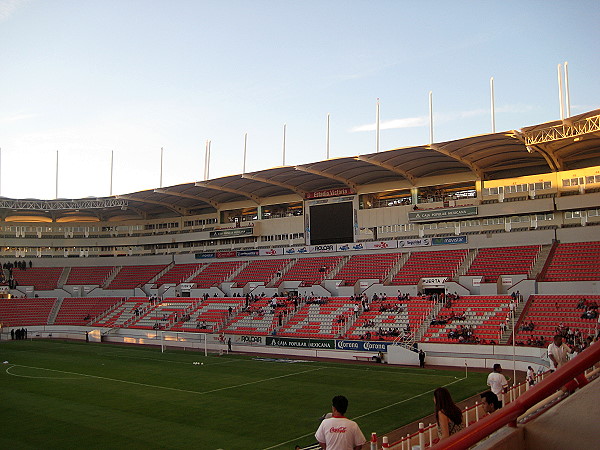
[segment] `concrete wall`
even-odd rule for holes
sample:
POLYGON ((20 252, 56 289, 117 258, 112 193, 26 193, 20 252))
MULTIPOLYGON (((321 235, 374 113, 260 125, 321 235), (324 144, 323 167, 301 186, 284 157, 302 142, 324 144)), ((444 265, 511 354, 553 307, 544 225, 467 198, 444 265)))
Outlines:
MULTIPOLYGON (((200 333, 164 332, 153 330, 119 329, 67 326, 29 326, 27 339, 48 338, 85 340, 86 331, 96 340, 104 342, 159 346, 164 342, 167 346, 196 351, 216 351, 226 349, 226 345, 217 334, 200 333)), ((426 352, 426 364, 448 366, 463 368, 482 368, 491 369, 494 363, 501 363, 506 375, 510 377, 513 369, 513 347, 505 346, 492 346, 457 344, 445 344, 425 343, 418 346, 426 352)), ((357 355, 372 357, 376 352, 363 352, 351 350, 334 350, 286 348, 265 346, 265 336, 227 336, 232 338, 232 351, 303 357, 330 358, 344 360, 354 360, 357 355)), ((525 347, 515 347, 514 366, 518 371, 525 371, 530 364, 537 371, 539 367, 549 367, 545 349, 525 347)), ((418 354, 400 346, 389 345, 386 357, 388 363, 395 365, 418 366, 418 354)), ((9 340, 11 327, 1 329, 0 340, 9 340)))
POLYGON ((559 295, 563 294, 568 295, 585 295, 583 294, 591 295, 600 295, 600 281, 579 281, 575 282, 537 282, 537 293, 547 295, 559 295))
POLYGON ((600 241, 600 226, 588 226, 583 227, 579 227, 575 229, 571 228, 562 228, 556 230, 556 235, 558 240, 563 243, 577 242, 596 241, 600 241))
MULTIPOLYGON (((418 347, 426 352, 426 364, 461 367, 474 367, 491 369, 495 363, 500 363, 507 373, 513 369, 513 347, 507 346, 493 346, 458 344, 421 343, 418 347)), ((546 355, 546 349, 530 347, 515 347, 515 370, 526 371, 529 364, 537 371, 539 367, 549 367, 549 362, 546 355)), ((418 365, 418 358, 415 352, 412 357, 404 352, 398 352, 394 346, 388 349, 388 358, 391 363, 411 365, 418 365), (408 360, 403 359, 408 356, 408 360)))

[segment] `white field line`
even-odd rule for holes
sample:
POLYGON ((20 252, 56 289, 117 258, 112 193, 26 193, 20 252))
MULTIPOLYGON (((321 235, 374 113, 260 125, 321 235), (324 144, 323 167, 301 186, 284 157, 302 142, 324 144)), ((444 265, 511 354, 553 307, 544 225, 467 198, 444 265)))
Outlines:
MULTIPOLYGON (((107 349, 107 352, 98 351, 95 353, 99 356, 104 356, 135 359, 142 359, 163 362, 168 362, 178 364, 191 364, 189 362, 139 356, 131 356, 124 354, 128 350, 112 349, 107 349)), ((382 372, 387 368, 377 366, 373 367, 369 366, 361 367, 343 367, 320 365, 315 364, 311 366, 323 369, 358 371, 382 372)), ((216 362, 205 362, 206 365, 219 365, 230 364, 239 362, 276 363, 276 361, 259 361, 252 359, 246 360, 244 359, 240 360, 236 359, 232 360, 227 359, 216 362)), ((414 372, 402 372, 395 374, 400 376, 411 375, 417 375, 421 377, 443 377, 456 378, 451 375, 425 374, 420 371, 414 372)), ((209 355, 206 357, 200 352, 198 354, 199 360, 206 358, 216 359, 221 359, 220 356, 209 355)), ((56 347, 65 348, 74 348, 69 344, 58 344, 57 342, 56 347)), ((153 352, 154 350, 142 349, 148 352, 153 352)), ((307 360, 308 363, 313 361, 307 360)))
MULTIPOLYGON (((193 364, 188 361, 180 361, 147 357, 137 356, 122 355, 117 353, 97 353, 97 355, 102 356, 106 356, 118 358, 133 359, 138 359, 154 361, 161 362, 165 362, 177 364, 193 364)), ((206 365, 210 366, 219 365, 230 364, 235 362, 239 360, 225 360, 217 362, 207 362, 206 365)), ((206 358, 202 355, 198 355, 201 359, 206 358)), ((219 358, 217 357, 209 357, 207 358, 219 358)))
POLYGON ((276 379, 284 378, 310 372, 321 370, 320 368, 313 368, 313 369, 297 372, 292 374, 282 375, 261 380, 245 383, 239 385, 228 387, 219 388, 203 392, 201 393, 204 394, 226 390, 239 387, 255 384, 276 379))
POLYGON ((33 376, 21 375, 13 373, 9 370, 17 366, 15 365, 11 365, 6 369, 6 373, 12 376, 25 378, 36 379, 79 379, 82 377, 78 376, 68 376, 64 377, 60 376, 53 377, 33 376))
MULTIPOLYGON (((381 373, 386 371, 386 368, 382 367, 380 368, 378 367, 374 368, 368 367, 362 368, 338 366, 316 366, 318 367, 331 369, 336 370, 361 371, 369 371, 370 374, 377 373, 381 373)), ((444 377, 453 378, 457 378, 451 375, 442 375, 434 373, 428 374, 418 371, 414 372, 398 372, 393 375, 403 376, 408 375, 412 376, 417 375, 420 377, 438 377, 442 378, 444 377)))
MULTIPOLYGON (((351 420, 362 418, 389 408, 395 406, 399 405, 433 392, 435 389, 427 391, 414 396, 388 405, 381 408, 376 409, 361 415, 355 417, 351 420)), ((313 432, 306 434, 284 442, 279 443, 270 447, 263 448, 263 450, 268 450, 276 448, 299 440, 310 436, 314 434, 313 432)), ((448 386, 463 380, 467 378, 464 377, 443 385, 448 386)))
MULTIPOLYGON (((374 373, 384 372, 387 368, 383 367, 378 367, 374 368, 370 367, 359 368, 330 366, 324 365, 311 365, 315 368, 350 371, 358 371, 362 372, 367 371, 374 373)), ((137 356, 122 355, 116 352, 106 353, 97 352, 98 355, 106 355, 114 357, 134 359, 139 359, 180 364, 190 364, 190 362, 179 361, 147 357, 137 356)), ((205 364, 212 366, 216 365, 220 365, 249 362, 256 363, 267 363, 276 364, 276 361, 263 361, 251 359, 230 359, 228 360, 222 360, 218 362, 206 362, 205 364)), ((417 375, 421 377, 443 377, 456 378, 451 375, 442 375, 433 373, 428 374, 418 371, 416 372, 401 372, 396 374, 400 376, 412 376, 417 375)), ((222 358, 217 356, 208 356, 208 358, 217 359, 222 358)), ((199 355, 201 359, 206 358, 202 355, 199 355)), ((307 363, 311 363, 313 361, 307 361, 307 363)))
POLYGON ((316 368, 308 370, 263 379, 241 384, 224 387, 206 391, 195 391, 183 389, 142 383, 105 377, 59 370, 22 365, 15 364, 6 369, 6 373, 12 376, 19 376, 9 372, 9 369, 15 367, 22 367, 32 369, 48 371, 97 379, 110 381, 141 386, 158 389, 189 393, 199 395, 205 395, 214 392, 238 388, 246 386, 283 378, 290 377, 322 369, 316 368))

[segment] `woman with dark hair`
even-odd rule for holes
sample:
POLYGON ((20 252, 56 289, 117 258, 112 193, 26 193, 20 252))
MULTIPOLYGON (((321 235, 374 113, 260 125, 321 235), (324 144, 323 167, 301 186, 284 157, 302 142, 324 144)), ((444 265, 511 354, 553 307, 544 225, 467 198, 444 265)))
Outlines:
POLYGON ((454 403, 448 390, 441 386, 434 391, 434 395, 435 413, 438 430, 438 435, 440 440, 444 439, 457 432, 463 429, 462 417, 462 413, 459 407, 454 403))

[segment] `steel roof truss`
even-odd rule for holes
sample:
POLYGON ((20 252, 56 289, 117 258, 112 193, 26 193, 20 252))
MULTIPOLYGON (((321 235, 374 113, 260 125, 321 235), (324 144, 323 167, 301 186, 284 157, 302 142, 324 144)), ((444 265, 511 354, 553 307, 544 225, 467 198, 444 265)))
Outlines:
POLYGON ((218 209, 219 203, 215 201, 208 198, 180 192, 167 189, 158 188, 153 190, 154 192, 166 195, 169 195, 184 198, 200 201, 211 205, 213 208, 218 209))
POLYGON ((523 133, 525 144, 529 146, 541 143, 549 142, 563 139, 572 138, 586 134, 600 131, 600 115, 596 115, 570 124, 568 123, 563 123, 562 125, 545 128, 544 129, 534 130, 523 133))
POLYGON ((290 190, 294 192, 302 197, 304 197, 307 192, 297 187, 290 184, 277 181, 252 174, 247 174, 242 174, 242 178, 263 182, 263 183, 278 186, 290 190))
POLYGON ((357 185, 351 181, 345 178, 332 174, 303 166, 294 166, 296 170, 304 172, 309 173, 327 178, 332 179, 346 185, 353 190, 357 192, 357 185))
POLYGON ((357 159, 359 160, 385 169, 402 176, 408 180, 411 184, 411 185, 415 186, 416 178, 408 172, 393 165, 370 158, 367 156, 358 156, 357 159))
POLYGON ((207 182, 198 181, 194 184, 197 186, 224 192, 232 193, 234 194, 243 196, 253 201, 258 204, 260 204, 260 197, 257 196, 248 192, 236 189, 211 184, 207 182))

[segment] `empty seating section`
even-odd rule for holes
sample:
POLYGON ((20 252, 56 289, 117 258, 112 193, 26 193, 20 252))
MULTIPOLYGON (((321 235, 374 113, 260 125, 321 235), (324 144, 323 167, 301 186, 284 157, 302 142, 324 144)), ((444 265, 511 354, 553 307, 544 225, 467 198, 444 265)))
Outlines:
POLYGON ((96 298, 89 297, 85 298, 64 298, 57 315, 54 321, 54 325, 78 325, 82 326, 88 324, 97 316, 108 310, 122 299, 118 297, 104 297, 96 298))
POLYGON ((287 322, 277 333, 278 336, 282 336, 331 339, 339 336, 344 330, 345 325, 353 314, 354 304, 359 303, 358 301, 351 301, 347 298, 339 298, 333 297, 328 299, 326 303, 322 304, 307 303, 302 306, 287 322))
POLYGON ((499 342, 501 331, 501 324, 506 322, 506 318, 509 314, 510 296, 503 295, 499 296, 476 296, 462 297, 457 300, 453 300, 451 307, 443 307, 435 319, 449 321, 445 324, 430 325, 423 337, 423 341, 428 342, 456 343, 461 341, 447 336, 450 332, 461 327, 473 327, 473 337, 483 341, 492 341, 499 342), (459 320, 462 316, 463 320, 459 320))
POLYGON ((562 243, 558 245, 546 271, 545 281, 585 281, 600 280, 600 242, 589 242, 585 243, 562 243))
POLYGON ((133 289, 147 283, 159 274, 162 270, 166 269, 166 265, 149 265, 145 266, 123 266, 119 271, 113 280, 109 284, 108 289, 133 289))
MULTIPOLYGON (((273 309, 270 305, 271 299, 267 298, 263 298, 252 303, 248 308, 241 311, 231 322, 224 331, 229 334, 241 334, 264 335, 268 334, 279 325, 279 315, 291 313, 293 309, 293 303, 287 300, 282 299, 278 299, 279 306, 273 309)), ((282 315, 281 320, 284 321, 284 316, 282 315)))
POLYGON ((92 325, 94 326, 109 327, 124 327, 136 316, 135 312, 138 311, 138 315, 144 312, 149 306, 148 298, 144 297, 129 297, 121 304, 97 319, 92 325))
POLYGON ((328 257, 315 257, 299 258, 295 264, 282 276, 277 284, 278 286, 284 281, 301 281, 300 286, 308 286, 321 283, 330 271, 338 265, 342 258, 341 256, 332 256, 328 257))
POLYGON ((112 272, 115 268, 111 266, 107 267, 72 267, 67 280, 66 285, 95 285, 102 286, 112 272))
POLYGON ((166 298, 160 303, 149 305, 132 318, 127 326, 128 328, 151 329, 169 329, 173 324, 178 322, 184 315, 189 314, 191 310, 197 303, 200 300, 196 298, 166 298))
POLYGON ((389 273, 392 267, 402 255, 396 252, 395 254, 387 254, 359 255, 351 256, 349 260, 333 278, 344 281, 346 285, 354 285, 360 279, 377 279, 382 283, 389 273))
POLYGON ((536 245, 534 246, 529 246, 490 248, 480 248, 466 275, 471 276, 480 276, 485 277, 485 282, 495 282, 500 275, 515 274, 528 274, 534 264, 541 246, 536 245))
POLYGON ((164 284, 178 284, 186 281, 190 277, 194 274, 194 272, 201 266, 198 264, 177 264, 172 267, 155 281, 155 284, 158 288, 164 284))
POLYGON ((190 282, 192 283, 196 283, 197 288, 209 288, 227 280, 230 276, 245 263, 241 261, 230 261, 226 262, 213 262, 204 267, 190 282))
POLYGON ((280 271, 290 262, 290 259, 270 259, 266 260, 261 260, 251 261, 248 266, 242 269, 232 280, 236 283, 238 287, 242 287, 251 282, 262 282, 266 286, 277 274, 280 271))
POLYGON ((577 309, 577 305, 583 297, 588 301, 594 301, 600 305, 600 295, 531 295, 515 331, 515 343, 525 343, 529 340, 542 340, 549 344, 557 331, 557 327, 562 325, 574 330, 578 329, 585 335, 594 333, 596 329, 597 319, 586 319, 581 317, 585 310, 577 309), (523 324, 529 324, 533 321, 534 327, 532 331, 523 331, 521 328, 523 324))
POLYGON ((392 285, 414 285, 418 284, 419 280, 424 277, 443 277, 452 278, 468 253, 468 250, 455 250, 423 252, 413 252, 405 263, 393 278, 392 285))
POLYGON ((409 340, 417 329, 420 327, 423 320, 431 311, 433 304, 431 301, 421 299, 421 297, 415 297, 407 300, 388 299, 384 301, 379 300, 373 301, 369 304, 369 310, 362 312, 356 322, 351 326, 346 335, 347 339, 391 340, 402 339, 409 340))
POLYGON ((63 271, 63 267, 34 267, 24 270, 13 268, 13 276, 20 286, 33 286, 37 290, 53 290, 58 288, 58 282, 63 271))
POLYGON ((55 298, 33 298, 17 299, 13 298, 11 299, 0 299, 0 322, 4 327, 19 326, 47 325, 48 319, 56 300, 55 298))
POLYGON ((410 302, 406 304, 408 309, 409 321, 410 326, 413 333, 417 330, 430 315, 434 306, 433 302, 425 297, 417 297, 415 298, 411 298, 410 302))
POLYGON ((177 320, 170 329, 174 331, 185 331, 212 332, 220 330, 225 325, 230 318, 233 318, 243 305, 246 299, 237 298, 209 298, 206 300, 196 299, 198 302, 192 310, 186 313, 191 317, 183 321, 180 314, 178 322, 177 320), (231 308, 231 316, 229 313, 229 308, 231 308))
MULTIPOLYGON (((435 303, 425 298, 413 297, 408 300, 389 299, 370 301, 368 310, 355 314, 354 307, 360 301, 348 298, 311 299, 295 308, 290 300, 278 299, 278 307, 271 307, 271 298, 257 299, 246 309, 244 297, 172 298, 150 302, 147 297, 101 297, 65 298, 59 303, 54 298, 0 299, 0 322, 5 326, 48 325, 48 319, 56 314, 51 325, 91 325, 101 327, 124 327, 164 330, 332 339, 332 338, 412 341, 419 327, 423 342, 459 343, 449 333, 469 327, 477 341, 499 341, 509 311, 510 297, 506 295, 488 296, 462 296, 442 308, 432 324, 430 315, 435 303)), ((397 252, 338 256, 309 256, 255 260, 167 265, 105 266, 71 267, 68 275, 61 267, 35 267, 11 271, 19 286, 32 286, 38 291, 55 289, 66 278, 66 285, 107 285, 106 290, 133 289, 154 281, 154 289, 166 284, 193 283, 200 289, 206 289, 231 280, 238 289, 252 282, 268 285, 275 280, 278 287, 282 282, 301 282, 300 286, 319 284, 326 278, 341 280, 347 285, 354 285, 361 279, 377 279, 383 284, 403 255, 397 252)), ((515 331, 517 343, 549 342, 560 324, 587 334, 595 330, 597 319, 582 318, 583 310, 576 307, 583 295, 535 295, 530 297, 515 331), (521 325, 533 322, 534 330, 523 330, 521 325)), ((600 240, 599 242, 557 244, 542 273, 543 281, 600 281, 600 240)), ((535 263, 540 250, 539 245, 479 249, 465 275, 485 277, 486 282, 495 282, 500 275, 520 274, 527 275, 535 263)), ((415 285, 424 277, 454 277, 469 253, 466 249, 438 251, 414 251, 392 278, 391 285, 415 285)), ((586 299, 600 303, 600 295, 587 295, 586 299)))
POLYGON ((385 340, 392 340, 406 329, 406 325, 408 325, 408 312, 403 302, 398 300, 387 300, 385 301, 377 300, 370 303, 368 311, 363 311, 358 318, 350 328, 346 334, 346 338, 351 339, 357 339, 378 340, 380 336, 385 336, 385 340), (398 333, 393 336, 394 333, 398 333))

